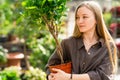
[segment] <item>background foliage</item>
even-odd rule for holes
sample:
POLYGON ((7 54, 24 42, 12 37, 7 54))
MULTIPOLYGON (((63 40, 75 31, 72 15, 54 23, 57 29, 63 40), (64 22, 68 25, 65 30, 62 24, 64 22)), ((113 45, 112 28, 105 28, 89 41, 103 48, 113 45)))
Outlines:
POLYGON ((43 16, 47 18, 48 21, 55 25, 58 29, 59 31, 61 26, 60 24, 63 19, 62 15, 63 16, 65 15, 66 5, 66 0, 62 1, 64 0, 1 0, 0 3, 1 3, 0 8, 0 17, 1 19, 0 24, 1 28, 0 31, 2 36, 3 34, 7 36, 11 31, 14 33, 11 33, 17 35, 20 39, 24 39, 25 40, 25 44, 28 45, 29 48, 31 48, 32 52, 30 56, 30 64, 35 67, 38 67, 44 69, 45 65, 46 64, 49 57, 53 52, 55 48, 55 42, 54 40, 49 33, 48 29, 44 20, 43 21, 43 16))

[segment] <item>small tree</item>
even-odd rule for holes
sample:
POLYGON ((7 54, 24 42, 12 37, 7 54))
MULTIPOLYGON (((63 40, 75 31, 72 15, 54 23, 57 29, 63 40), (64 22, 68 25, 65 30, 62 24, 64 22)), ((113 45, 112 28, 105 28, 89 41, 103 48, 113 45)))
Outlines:
POLYGON ((54 38, 56 43, 57 50, 59 54, 61 59, 61 63, 64 63, 63 59, 61 55, 62 55, 62 50, 60 44, 58 40, 58 33, 60 29, 59 25, 61 22, 61 17, 65 15, 65 13, 64 13, 66 9, 66 0, 24 0, 24 2, 22 4, 24 8, 24 10, 23 15, 26 22, 26 27, 27 29, 28 25, 32 26, 29 28, 35 31, 34 28, 38 29, 37 32, 40 28, 44 28, 42 27, 47 26, 47 28, 54 38))

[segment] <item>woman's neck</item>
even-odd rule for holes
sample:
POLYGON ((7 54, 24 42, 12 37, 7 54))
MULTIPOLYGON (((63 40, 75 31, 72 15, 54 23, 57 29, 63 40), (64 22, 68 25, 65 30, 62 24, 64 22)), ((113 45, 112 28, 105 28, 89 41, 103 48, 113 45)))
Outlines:
POLYGON ((84 33, 83 36, 83 40, 85 47, 86 51, 90 54, 88 51, 89 51, 90 47, 98 42, 98 37, 96 33, 94 32, 95 33, 90 32, 88 33, 84 33))
POLYGON ((90 42, 97 41, 98 40, 98 36, 97 36, 96 32, 89 32, 87 33, 83 33, 83 40, 88 41, 86 42, 90 42))

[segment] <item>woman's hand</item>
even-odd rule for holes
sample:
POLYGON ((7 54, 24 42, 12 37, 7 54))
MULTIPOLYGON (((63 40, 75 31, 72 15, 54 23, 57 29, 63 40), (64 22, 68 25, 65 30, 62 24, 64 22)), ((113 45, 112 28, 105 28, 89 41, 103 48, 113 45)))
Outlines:
POLYGON ((51 69, 57 73, 50 73, 50 75, 48 77, 49 80, 69 80, 70 78, 70 74, 66 73, 63 71, 59 69, 57 69, 53 68, 55 69, 51 69))

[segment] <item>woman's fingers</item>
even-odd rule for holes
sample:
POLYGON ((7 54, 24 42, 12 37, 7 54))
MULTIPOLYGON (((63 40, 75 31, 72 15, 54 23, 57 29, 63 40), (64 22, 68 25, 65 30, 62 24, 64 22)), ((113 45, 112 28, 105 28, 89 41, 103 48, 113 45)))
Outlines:
POLYGON ((59 69, 53 68, 52 70, 57 73, 62 71, 59 69))
POLYGON ((55 78, 53 74, 50 74, 48 77, 49 80, 55 80, 55 78))
POLYGON ((49 77, 48 75, 49 80, 57 80, 55 79, 61 80, 62 76, 61 78, 62 75, 64 78, 65 75, 64 74, 65 72, 59 69, 53 68, 52 70, 56 73, 50 73, 49 77))

